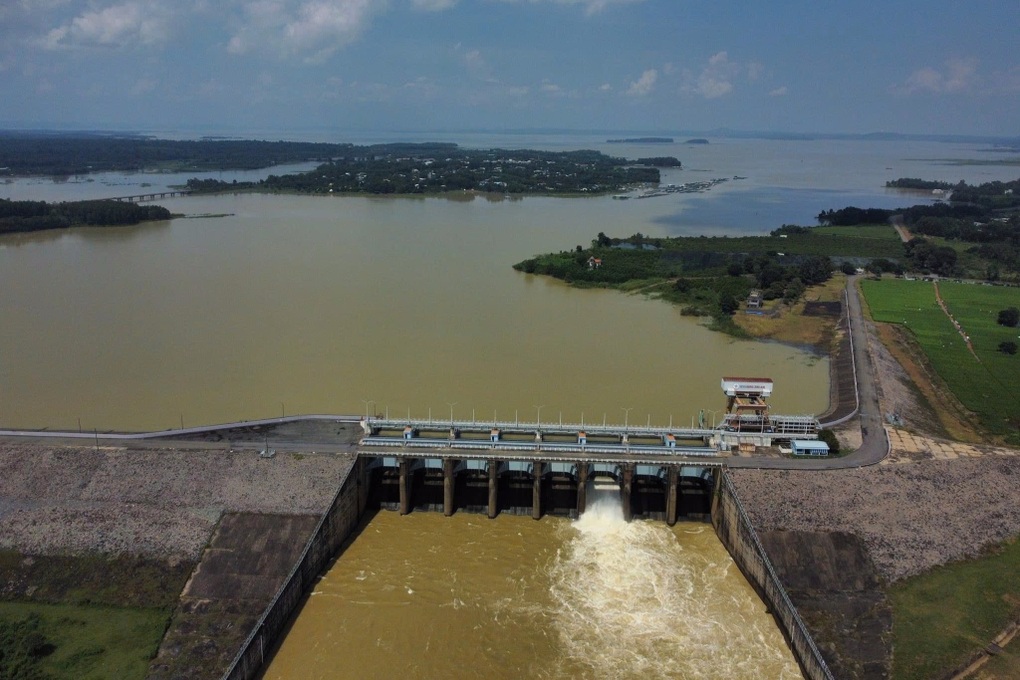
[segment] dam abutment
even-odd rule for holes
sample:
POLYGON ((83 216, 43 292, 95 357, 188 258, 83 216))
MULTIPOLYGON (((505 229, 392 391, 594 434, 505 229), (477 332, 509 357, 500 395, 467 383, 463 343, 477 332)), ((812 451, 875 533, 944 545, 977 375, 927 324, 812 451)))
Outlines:
POLYGON ((320 519, 295 566, 244 642, 222 680, 249 680, 260 677, 267 661, 311 588, 358 527, 369 500, 369 479, 366 461, 360 456, 341 483, 328 508, 320 519))
POLYGON ((755 531, 725 470, 716 470, 717 483, 712 503, 712 523, 719 538, 749 582, 764 602, 786 638, 807 680, 833 680, 833 676, 806 626, 792 602, 755 531))

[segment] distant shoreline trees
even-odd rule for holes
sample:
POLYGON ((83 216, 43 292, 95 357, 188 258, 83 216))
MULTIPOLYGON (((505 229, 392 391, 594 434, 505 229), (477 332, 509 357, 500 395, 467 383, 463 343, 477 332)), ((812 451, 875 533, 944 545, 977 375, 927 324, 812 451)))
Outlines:
POLYGON ((39 201, 14 201, 0 198, 0 234, 28 232, 77 226, 124 226, 138 224, 145 221, 168 220, 173 216, 166 208, 156 205, 141 206, 133 203, 111 200, 96 200, 54 203, 39 201))

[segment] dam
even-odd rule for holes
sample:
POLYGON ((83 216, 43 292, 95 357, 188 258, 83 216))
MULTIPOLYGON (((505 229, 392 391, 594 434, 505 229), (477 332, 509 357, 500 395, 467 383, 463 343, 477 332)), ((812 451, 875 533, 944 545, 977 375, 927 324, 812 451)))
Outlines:
POLYGON ((608 462, 582 460, 557 470, 511 465, 512 459, 490 458, 470 466, 437 457, 439 465, 425 463, 420 453, 400 457, 395 468, 382 462, 390 453, 360 447, 358 459, 293 572, 252 633, 225 678, 370 677, 514 677, 829 678, 828 669, 777 578, 733 492, 721 461, 660 462, 654 483, 639 472, 640 455, 610 471, 608 462), (629 478, 632 522, 625 519, 624 492, 629 478), (676 479, 677 502, 669 504, 670 479, 676 479), (493 476, 498 502, 489 503, 493 476), (542 503, 535 522, 536 496, 542 503))

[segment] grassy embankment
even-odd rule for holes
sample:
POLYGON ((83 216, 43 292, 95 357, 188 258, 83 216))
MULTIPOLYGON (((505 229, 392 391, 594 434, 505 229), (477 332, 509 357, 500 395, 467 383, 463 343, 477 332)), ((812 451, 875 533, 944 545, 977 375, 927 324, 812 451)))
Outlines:
POLYGON ((1020 289, 940 282, 939 289, 947 307, 970 338, 974 353, 970 352, 963 338, 936 302, 934 286, 929 281, 886 280, 864 281, 862 287, 874 320, 899 325, 909 330, 911 338, 918 344, 937 376, 965 408, 975 415, 983 431, 1008 443, 1019 444, 1020 404, 1012 393, 1020 382, 1020 355, 1008 355, 998 351, 999 342, 1017 339, 1020 329, 1000 327, 996 322, 999 310, 1012 306, 1020 306, 1020 289))
MULTIPOLYGON (((975 652, 987 646, 1008 622, 1020 615, 1020 541, 1014 541, 995 548, 981 558, 947 565, 891 586, 889 594, 893 607, 893 677, 897 680, 924 680, 937 677, 968 661, 975 652)), ((1004 674, 985 677, 1016 678, 1020 669, 1013 642, 1004 657, 986 668, 986 673, 998 668, 1004 674)))
POLYGON ((72 557, 26 556, 14 551, 0 551, 0 677, 69 679, 144 678, 151 658, 155 655, 179 595, 193 565, 186 563, 171 564, 158 561, 124 557, 84 556, 72 557))

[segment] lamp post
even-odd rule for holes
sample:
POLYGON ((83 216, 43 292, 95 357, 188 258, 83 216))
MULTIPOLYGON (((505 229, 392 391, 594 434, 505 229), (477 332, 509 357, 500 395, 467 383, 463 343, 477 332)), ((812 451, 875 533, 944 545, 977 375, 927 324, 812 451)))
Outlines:
POLYGON ((454 412, 453 410, 455 405, 457 405, 457 402, 447 402, 447 404, 450 408, 450 425, 452 429, 454 420, 454 412))
POLYGON ((624 410, 625 414, 625 432, 628 428, 629 420, 629 411, 633 409, 633 407, 621 407, 621 410, 624 410))
POLYGON ((536 426, 540 428, 541 420, 540 414, 541 412, 541 408, 545 405, 533 405, 536 409, 537 413, 536 420, 536 426))

